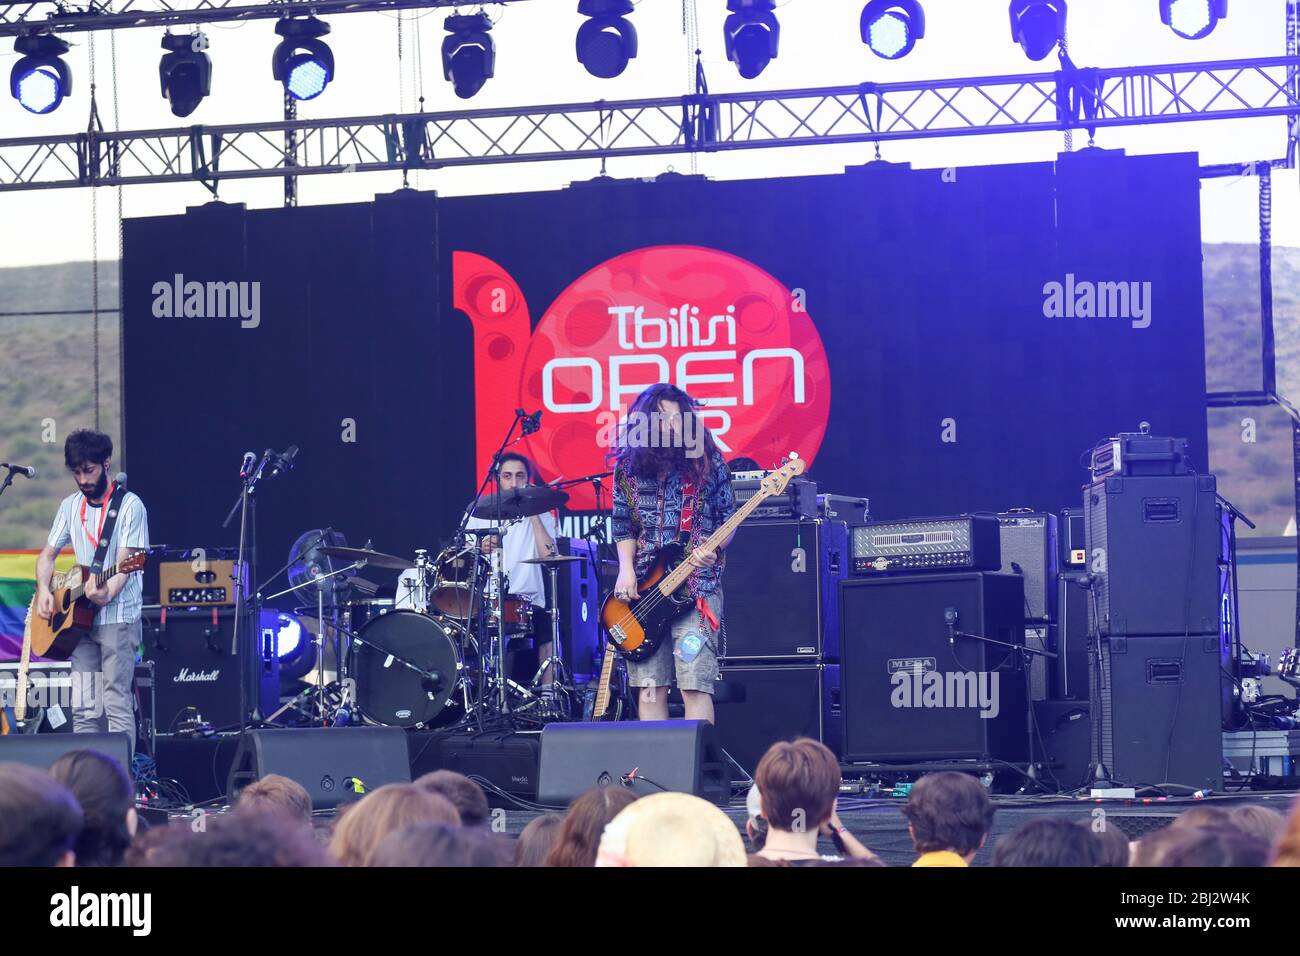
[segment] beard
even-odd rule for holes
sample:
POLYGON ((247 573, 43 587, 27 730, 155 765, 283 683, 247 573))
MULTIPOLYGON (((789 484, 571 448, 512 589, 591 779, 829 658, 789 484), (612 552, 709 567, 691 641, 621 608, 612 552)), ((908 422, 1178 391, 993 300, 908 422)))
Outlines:
POLYGON ((87 490, 88 486, 84 485, 80 486, 83 493, 87 498, 93 501, 101 498, 107 490, 109 480, 105 469, 101 474, 93 489, 87 490))

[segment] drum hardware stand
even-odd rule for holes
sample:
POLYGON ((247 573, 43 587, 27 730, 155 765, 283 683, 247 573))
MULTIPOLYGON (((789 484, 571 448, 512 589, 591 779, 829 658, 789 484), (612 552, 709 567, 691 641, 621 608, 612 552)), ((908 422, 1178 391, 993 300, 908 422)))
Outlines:
MULTIPOLYGON (((329 709, 326 697, 327 689, 324 678, 324 653, 327 626, 332 632, 336 657, 336 682, 342 685, 345 669, 342 648, 342 634, 337 621, 338 609, 334 593, 331 587, 331 621, 328 625, 324 614, 324 589, 319 585, 327 579, 355 572, 365 566, 366 561, 356 561, 349 565, 317 576, 309 580, 264 598, 258 593, 258 602, 270 600, 299 591, 309 585, 316 585, 317 597, 317 633, 315 639, 318 654, 315 717, 324 726, 330 724, 329 709)), ((283 712, 283 706, 276 714, 283 712)))
POLYGON ((552 598, 551 618, 551 653, 547 659, 539 662, 539 666, 531 682, 530 689, 536 690, 540 685, 547 669, 551 669, 551 688, 557 699, 564 699, 564 708, 560 713, 572 717, 575 692, 571 673, 563 661, 560 632, 560 603, 558 591, 558 564, 551 563, 546 566, 552 598))

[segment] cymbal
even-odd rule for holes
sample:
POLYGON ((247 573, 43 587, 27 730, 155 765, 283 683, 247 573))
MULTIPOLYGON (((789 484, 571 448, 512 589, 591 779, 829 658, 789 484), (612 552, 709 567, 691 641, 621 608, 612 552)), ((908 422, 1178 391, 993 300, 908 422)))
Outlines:
POLYGON ((472 504, 471 512, 474 516, 494 520, 520 518, 544 513, 560 506, 570 499, 567 493, 543 486, 528 486, 523 488, 499 492, 482 497, 472 504))
POLYGON ((326 556, 340 558, 350 562, 363 561, 376 567, 403 570, 414 566, 414 560, 407 558, 382 553, 366 549, 346 547, 321 547, 318 552, 326 556))
POLYGON ((584 562, 588 560, 585 556, 557 555, 551 556, 524 560, 518 563, 534 565, 560 565, 578 562, 584 562))

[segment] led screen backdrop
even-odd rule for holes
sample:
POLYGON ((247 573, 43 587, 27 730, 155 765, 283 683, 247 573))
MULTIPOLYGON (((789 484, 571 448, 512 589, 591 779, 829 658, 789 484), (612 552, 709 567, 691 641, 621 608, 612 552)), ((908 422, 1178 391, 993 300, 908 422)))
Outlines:
MULTIPOLYGON (((382 196, 368 204, 249 211, 220 203, 126 224, 123 274, 126 414, 134 487, 148 502, 155 539, 181 546, 234 544, 237 529, 219 527, 237 492, 241 453, 299 444, 298 468, 259 491, 258 528, 262 576, 285 561, 291 541, 309 527, 337 527, 354 543, 404 554, 445 541, 518 408, 543 411, 542 431, 515 446, 538 461, 547 480, 604 471, 603 441, 640 386, 671 379, 708 402, 706 418, 730 457, 746 455, 770 466, 790 450, 802 454, 823 491, 870 496, 874 515, 889 517, 1025 507, 1054 510, 1078 502, 1083 454, 1096 440, 1146 421, 1155 432, 1188 436, 1200 467, 1206 460, 1205 382, 1197 160, 1193 154, 1136 158, 1096 151, 1049 164, 930 171, 878 164, 823 177, 721 183, 670 175, 653 182, 596 181, 549 193, 446 198, 414 191, 382 196)), ((574 510, 592 507, 590 487, 574 490, 574 510)))

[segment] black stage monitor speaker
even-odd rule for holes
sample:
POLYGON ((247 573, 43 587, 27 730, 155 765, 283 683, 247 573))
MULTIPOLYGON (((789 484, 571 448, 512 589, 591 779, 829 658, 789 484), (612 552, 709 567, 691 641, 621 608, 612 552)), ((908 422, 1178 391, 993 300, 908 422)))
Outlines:
POLYGON ((1057 784, 1063 792, 1070 792, 1085 785, 1089 778, 1091 725, 1089 704, 1087 700, 1049 700, 1034 702, 1036 760, 1047 764, 1040 775, 1047 781, 1057 784))
POLYGON ((1095 574, 1096 606, 1089 609, 1091 631, 1103 634, 1143 636, 1219 633, 1219 519, 1216 502, 1216 485, 1214 475, 1176 475, 1160 477, 1113 477, 1088 485, 1083 492, 1089 566, 1085 569, 1095 574))
POLYGON ((1025 617, 1036 622, 1054 620, 1056 615, 1056 581, 1058 550, 1057 519, 1054 514, 1015 511, 998 515, 1002 564, 1000 570, 1005 573, 1019 573, 1025 578, 1025 617))
MULTIPOLYGON (((422 735, 412 734, 409 741, 413 779, 436 769, 451 770, 470 777, 481 777, 498 789, 518 799, 535 801, 537 797, 540 739, 540 731, 514 732, 493 731, 469 734, 434 731, 436 742, 421 755, 422 735)), ((484 787, 490 805, 517 809, 517 804, 484 787)))
POLYGON ((706 721, 690 720, 593 723, 552 723, 543 728, 537 802, 553 806, 566 805, 591 787, 630 785, 639 796, 666 791, 691 793, 723 806, 730 798, 730 774, 722 756, 713 725, 706 721))
POLYGON ((726 552, 726 565, 722 582, 724 601, 725 655, 728 662, 755 660, 837 659, 838 626, 836 588, 848 569, 848 531, 845 523, 816 519, 743 522, 726 552))
POLYGON ((752 776, 761 758, 774 741, 807 737, 823 742, 839 756, 841 750, 839 713, 840 669, 838 665, 804 663, 780 665, 723 666, 721 674, 729 689, 728 701, 716 703, 716 723, 719 742, 729 756, 752 776))
POLYGON ((132 765, 130 738, 125 732, 107 733, 59 733, 13 734, 0 736, 0 762, 18 762, 45 769, 65 753, 80 750, 94 750, 116 759, 130 774, 132 765))
POLYGON ((935 759, 997 759, 1011 762, 1024 761, 1029 753, 1026 676, 1014 646, 1023 643, 1023 578, 1014 574, 959 572, 846 581, 841 587, 843 744, 845 762, 904 762, 935 759), (1003 643, 991 644, 967 635, 980 635, 1003 643))
POLYGON ((385 784, 411 781, 405 730, 393 727, 345 727, 329 728, 251 730, 244 733, 235 756, 227 783, 227 799, 233 804, 242 788, 268 774, 278 774, 295 780, 307 789, 315 809, 328 809, 372 791, 385 784))
POLYGON ((1097 641, 1090 656, 1093 719, 1092 762, 1100 759, 1113 783, 1132 786, 1177 784, 1192 788, 1222 790, 1221 652, 1218 635, 1183 637, 1104 637, 1097 641))
MULTIPOLYGON (((188 707, 193 707, 216 730, 239 727, 240 690, 239 661, 233 653, 234 610, 221 608, 171 609, 146 608, 142 617, 144 659, 154 661, 154 710, 159 734, 171 734, 188 707)), ((258 629, 245 646, 257 648, 257 682, 250 690, 263 716, 268 716, 279 707, 279 661, 274 648, 258 629)), ((241 640, 251 632, 241 626, 241 640)))

